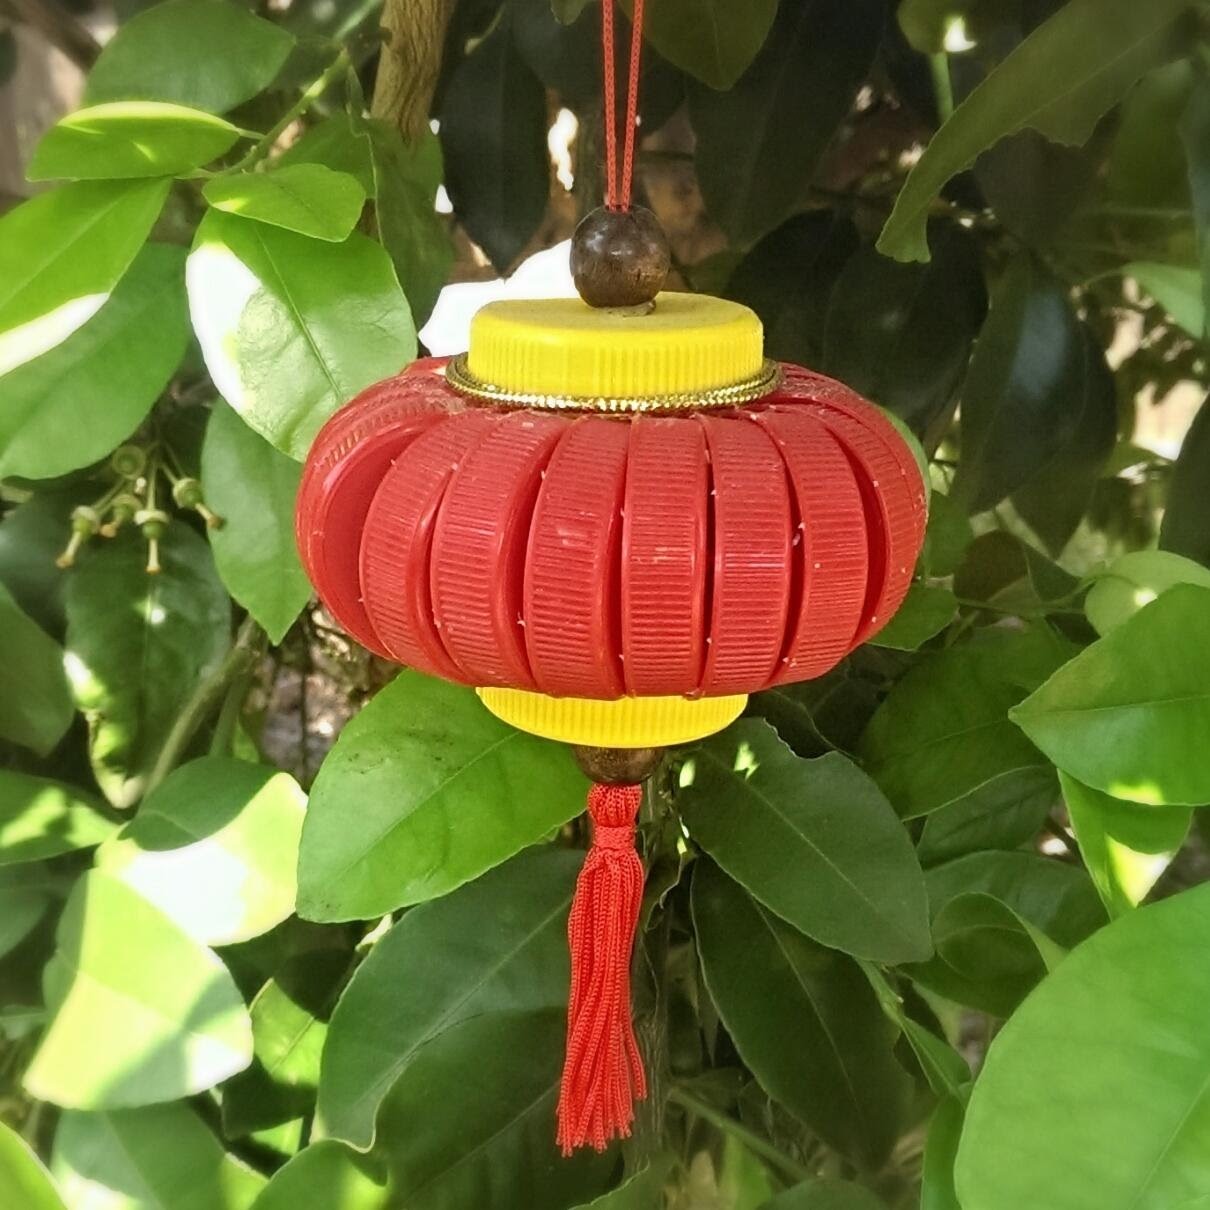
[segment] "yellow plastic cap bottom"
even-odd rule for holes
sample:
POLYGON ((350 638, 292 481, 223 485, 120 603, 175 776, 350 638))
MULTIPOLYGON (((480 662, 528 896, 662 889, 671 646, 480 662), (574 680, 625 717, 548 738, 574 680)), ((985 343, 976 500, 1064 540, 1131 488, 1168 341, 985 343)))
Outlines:
POLYGON ((760 377, 764 366, 762 326, 755 313, 740 304, 708 296, 668 292, 660 294, 651 313, 638 315, 591 307, 579 300, 502 300, 485 305, 472 319, 467 369, 476 378, 504 392, 589 398, 640 399, 715 390, 760 377))
POLYGON ((487 687, 476 690, 482 702, 494 715, 513 726, 531 734, 576 745, 616 748, 664 747, 694 741, 724 729, 741 714, 747 702, 747 694, 691 699, 677 696, 627 697, 611 700, 551 697, 543 694, 510 688, 487 687))

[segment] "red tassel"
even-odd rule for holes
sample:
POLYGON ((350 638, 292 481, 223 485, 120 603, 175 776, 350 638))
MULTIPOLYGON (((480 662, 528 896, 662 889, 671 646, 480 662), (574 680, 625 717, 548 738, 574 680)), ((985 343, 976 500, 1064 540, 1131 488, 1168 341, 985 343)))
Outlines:
POLYGON ((646 1079, 632 1024, 630 1002, 630 964, 642 897, 643 869, 635 849, 635 823, 642 796, 640 785, 596 785, 588 793, 588 809, 593 821, 593 842, 577 882, 568 928, 572 968, 566 1054, 558 1110, 558 1142, 564 1155, 589 1144, 601 1152, 612 1138, 629 1136, 634 1116, 633 1103, 646 1097, 646 1079))

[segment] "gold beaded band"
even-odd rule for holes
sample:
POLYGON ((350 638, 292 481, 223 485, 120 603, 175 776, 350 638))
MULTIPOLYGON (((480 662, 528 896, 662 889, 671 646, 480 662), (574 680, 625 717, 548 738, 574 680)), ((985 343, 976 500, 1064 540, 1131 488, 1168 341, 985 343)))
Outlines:
POLYGON ((687 410, 720 409, 749 403, 770 393, 780 384, 781 372, 777 362, 766 359, 757 375, 736 383, 700 391, 632 398, 616 397, 581 397, 566 395, 532 394, 502 389, 479 379, 469 371, 466 353, 450 359, 445 370, 446 381, 457 392, 483 404, 519 406, 543 410, 597 412, 610 413, 668 412, 687 410))

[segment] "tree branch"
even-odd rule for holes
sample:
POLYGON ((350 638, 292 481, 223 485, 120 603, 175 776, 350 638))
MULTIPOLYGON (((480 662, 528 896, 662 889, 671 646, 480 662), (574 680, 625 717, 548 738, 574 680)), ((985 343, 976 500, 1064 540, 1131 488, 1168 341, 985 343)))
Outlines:
POLYGON ((39 31, 44 38, 63 53, 85 72, 89 70, 100 54, 100 46, 91 33, 59 0, 7 0, 8 6, 21 22, 39 31))
POLYGON ((414 143, 422 137, 429 121, 429 110, 439 75, 446 30, 454 7, 454 0, 386 0, 382 22, 384 38, 372 104, 373 115, 397 125, 407 143, 414 143))

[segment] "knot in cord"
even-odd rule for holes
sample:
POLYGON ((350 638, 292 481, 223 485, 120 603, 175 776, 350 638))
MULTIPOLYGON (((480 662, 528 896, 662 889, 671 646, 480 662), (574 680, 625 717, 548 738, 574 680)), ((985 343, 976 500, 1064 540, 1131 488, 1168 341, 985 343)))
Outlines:
POLYGON ((593 846, 598 848, 632 850, 634 846, 636 817, 641 804, 642 788, 638 785, 616 785, 594 784, 588 795, 588 810, 593 823, 593 846))

